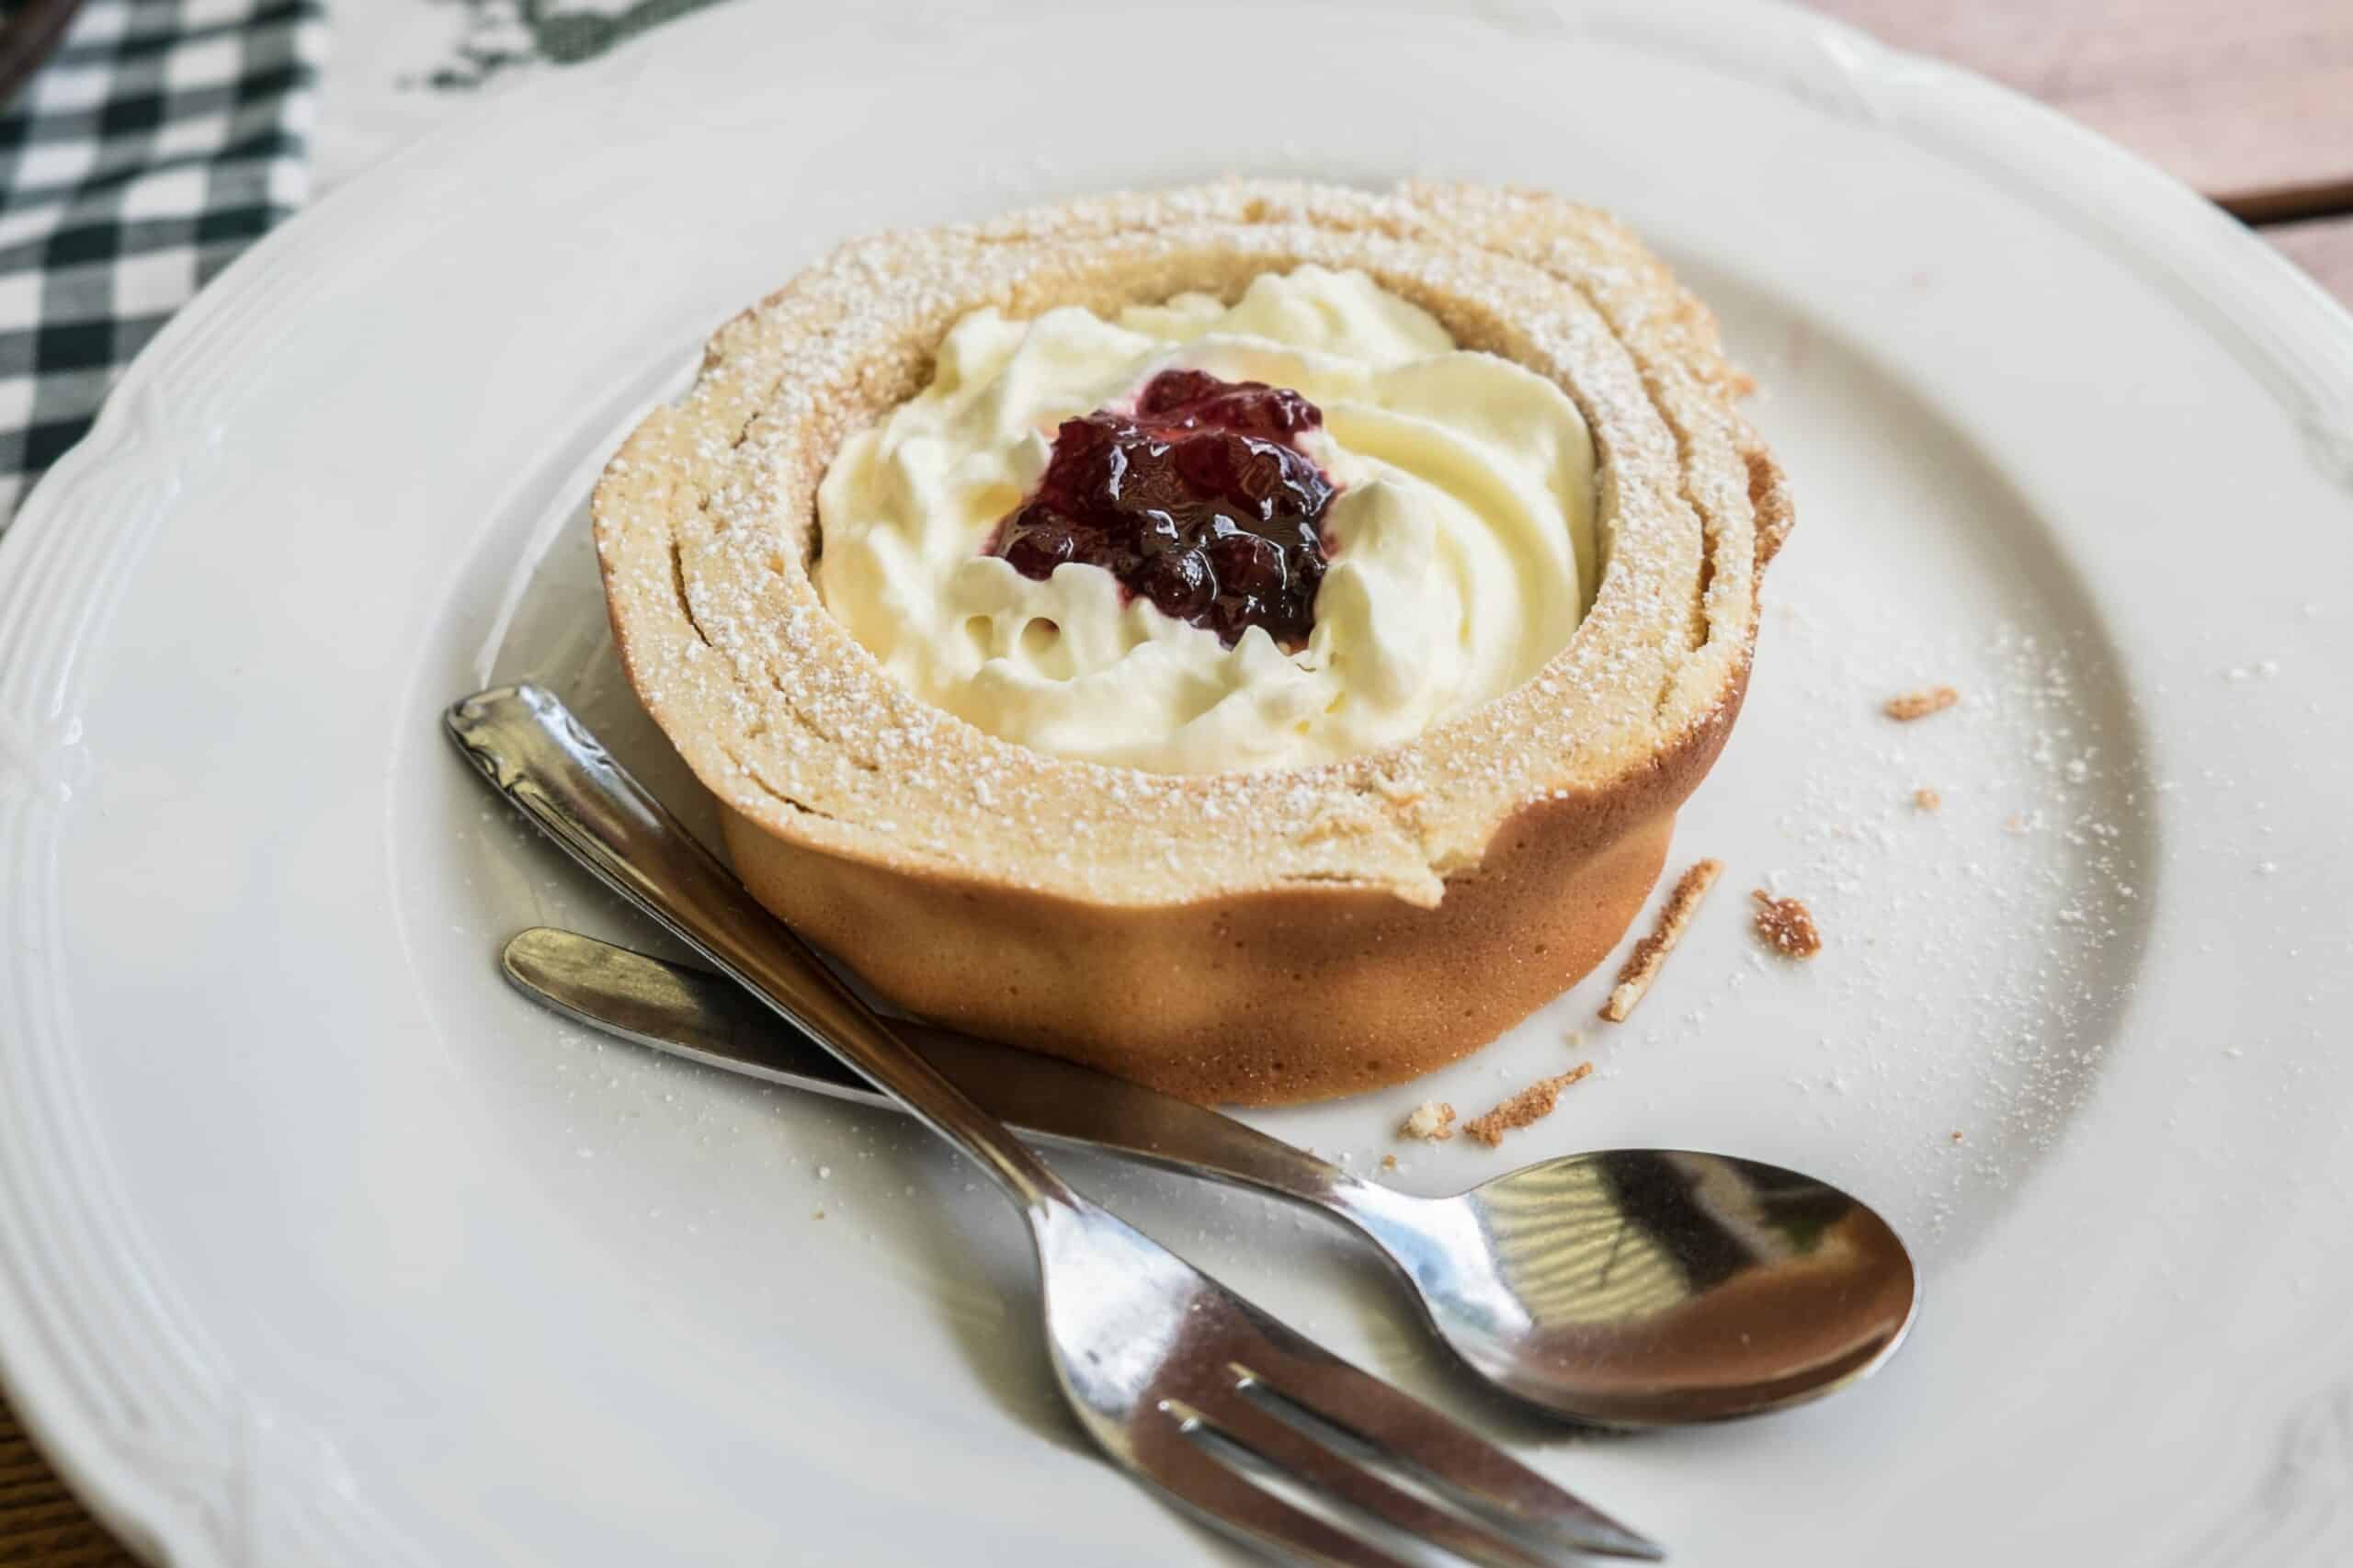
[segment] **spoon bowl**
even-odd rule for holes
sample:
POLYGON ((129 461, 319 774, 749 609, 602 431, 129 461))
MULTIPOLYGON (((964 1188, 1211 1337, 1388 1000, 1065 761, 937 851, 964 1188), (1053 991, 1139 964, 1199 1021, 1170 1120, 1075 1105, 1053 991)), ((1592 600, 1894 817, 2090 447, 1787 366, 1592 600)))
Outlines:
POLYGON ((1818 1397, 1869 1373, 1896 1350, 1917 1311, 1917 1274, 1898 1235, 1876 1211, 1830 1184, 1762 1162, 1688 1151, 1616 1150, 1564 1156, 1515 1170, 1459 1196, 1386 1206, 1387 1250, 1412 1280, 1433 1327, 1462 1360, 1518 1397, 1590 1424, 1633 1428, 1714 1421, 1767 1412, 1818 1397))

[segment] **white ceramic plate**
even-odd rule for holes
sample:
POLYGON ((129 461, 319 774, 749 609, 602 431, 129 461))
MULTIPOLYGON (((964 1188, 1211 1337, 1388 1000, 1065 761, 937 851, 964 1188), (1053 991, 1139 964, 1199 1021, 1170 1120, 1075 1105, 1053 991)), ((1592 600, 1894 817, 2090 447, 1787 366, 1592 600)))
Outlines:
MULTIPOLYGON (((1477 1420, 1694 1564, 2340 1563, 2353 1559, 2353 1054, 2347 1051, 2353 322, 2229 222, 2159 176, 2018 98, 1782 9, 1631 5, 1492 9, 931 11, 820 31, 785 7, 729 7, 438 135, 262 244, 159 338, 0 548, 0 1333, 12 1397, 110 1523, 173 1563, 1192 1562, 1222 1549, 1094 1461, 1050 1392, 1017 1229, 946 1154, 891 1119, 745 1085, 563 1028, 502 988, 494 945, 535 920, 645 935, 489 801, 437 732, 445 701, 495 676, 551 680, 676 799, 680 781, 616 680, 579 515, 589 477, 629 421, 677 383, 704 330, 843 236, 1093 189, 1249 169, 1374 181, 1413 172, 1540 184, 1624 212, 1719 306, 1801 501, 1801 528, 1776 568, 1750 710, 1680 827, 1677 857, 1723 856, 1732 873, 1632 1025, 1597 1025, 1592 981, 1495 1048, 1417 1087, 1261 1121, 1364 1165, 1425 1094, 1470 1108, 1586 1056, 1600 1072, 1507 1157, 1645 1142, 1716 1146, 1815 1170, 1871 1196, 1915 1239, 1928 1293, 1915 1341, 1881 1377, 1824 1405, 1754 1425, 1631 1440, 1564 1436, 1480 1397, 1431 1352, 1359 1254, 1256 1201, 1074 1160, 1074 1177, 1337 1348, 1477 1420), (1766 961, 1745 932, 1745 892, 1772 881, 1813 903, 1830 947, 1810 968, 1766 961), (1885 696, 1935 681, 1963 690, 1959 710, 1909 727, 1878 716, 1885 696)), ((1466 1143, 1403 1152, 1402 1184, 1455 1187, 1506 1163, 1466 1143)))

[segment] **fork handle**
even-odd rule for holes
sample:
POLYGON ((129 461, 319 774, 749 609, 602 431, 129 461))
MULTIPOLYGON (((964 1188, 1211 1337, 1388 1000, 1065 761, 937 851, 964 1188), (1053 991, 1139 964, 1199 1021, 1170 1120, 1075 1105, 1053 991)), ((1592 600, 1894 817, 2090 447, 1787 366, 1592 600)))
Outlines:
POLYGON ((1087 1207, 1038 1156, 903 1040, 795 935, 756 903, 736 878, 621 767, 556 697, 537 687, 527 685, 481 691, 450 706, 446 727, 460 748, 494 787, 591 871, 979 1164, 1015 1199, 1033 1213, 1087 1207))

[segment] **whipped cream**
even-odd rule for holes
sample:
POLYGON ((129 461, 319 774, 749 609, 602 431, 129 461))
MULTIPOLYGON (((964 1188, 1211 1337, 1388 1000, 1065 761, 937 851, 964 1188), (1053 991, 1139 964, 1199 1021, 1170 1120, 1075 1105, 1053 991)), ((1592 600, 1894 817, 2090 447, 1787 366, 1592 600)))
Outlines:
POLYGON ((1410 741, 1431 724, 1520 685, 1567 641, 1597 581, 1593 442, 1580 413, 1557 385, 1498 356, 1461 349, 1434 317, 1358 273, 1312 267, 1258 277, 1233 307, 1204 294, 1125 310, 1113 322, 1068 307, 1023 323, 985 309, 961 319, 940 346, 931 385, 842 446, 819 487, 817 586, 826 606, 903 685, 993 734, 1055 755, 1175 773, 1222 772, 1322 763, 1410 741), (1066 562, 1040 582, 981 551, 1041 476, 1059 422, 1103 407, 1126 408, 1152 376, 1176 367, 1296 390, 1322 409, 1324 426, 1297 442, 1343 488, 1324 518, 1330 557, 1306 645, 1289 653, 1254 626, 1228 649, 1214 632, 1166 615, 1097 565, 1066 562))

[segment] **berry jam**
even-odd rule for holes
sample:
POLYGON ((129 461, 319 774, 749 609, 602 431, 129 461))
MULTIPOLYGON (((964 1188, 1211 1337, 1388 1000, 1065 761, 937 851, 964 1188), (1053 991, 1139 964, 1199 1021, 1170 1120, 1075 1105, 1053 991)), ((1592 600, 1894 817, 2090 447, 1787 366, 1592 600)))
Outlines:
POLYGON ((1230 382, 1199 370, 1168 370, 1145 384, 1131 415, 1103 410, 1062 423, 1038 490, 999 525, 989 549, 1028 577, 1043 580, 1066 561, 1092 563, 1111 571, 1130 594, 1148 598, 1165 613, 1212 631, 1231 647, 1251 625, 1262 626, 1278 643, 1293 650, 1306 642, 1327 558, 1320 523, 1338 488, 1293 444, 1300 433, 1321 426, 1321 411, 1296 392, 1253 381, 1230 382))

